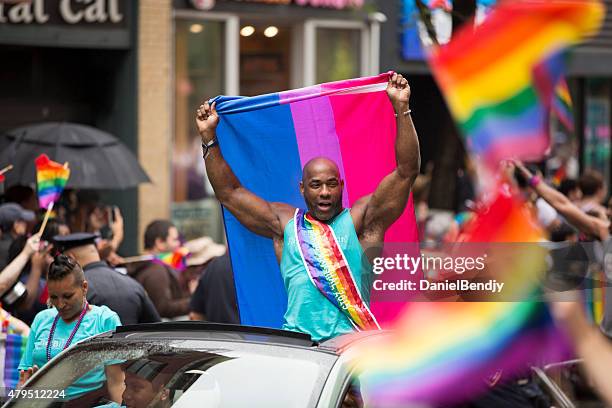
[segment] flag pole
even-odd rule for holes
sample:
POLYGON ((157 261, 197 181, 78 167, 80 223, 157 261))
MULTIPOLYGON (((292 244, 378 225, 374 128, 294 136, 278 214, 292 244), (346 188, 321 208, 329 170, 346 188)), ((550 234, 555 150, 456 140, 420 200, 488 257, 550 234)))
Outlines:
POLYGON ((9 171, 13 169, 13 165, 11 164, 8 165, 0 170, 0 175, 2 175, 9 171))
POLYGON ((147 254, 145 255, 141 255, 123 258, 123 262, 121 262, 121 264, 125 264, 142 261, 147 261, 155 259, 154 255, 147 254))
POLYGON ((42 236, 42 234, 47 224, 49 218, 54 206, 54 202, 52 201, 51 201, 48 206, 44 217, 43 222, 38 232, 38 234, 42 236))

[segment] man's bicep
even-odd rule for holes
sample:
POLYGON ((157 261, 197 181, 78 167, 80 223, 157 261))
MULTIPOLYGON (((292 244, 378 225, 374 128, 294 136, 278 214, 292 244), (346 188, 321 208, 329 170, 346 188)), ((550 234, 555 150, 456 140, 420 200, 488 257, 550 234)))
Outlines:
POLYGON ((385 230, 399 218, 403 212, 407 204, 412 184, 412 180, 399 176, 396 170, 383 179, 371 197, 369 201, 364 215, 363 228, 367 229, 379 227, 385 230))
POLYGON ((253 232, 264 237, 272 238, 282 234, 283 228, 283 224, 282 220, 284 216, 292 207, 282 203, 272 203, 265 200, 244 188, 239 188, 233 193, 231 198, 225 204, 226 208, 237 218, 240 223, 253 232))

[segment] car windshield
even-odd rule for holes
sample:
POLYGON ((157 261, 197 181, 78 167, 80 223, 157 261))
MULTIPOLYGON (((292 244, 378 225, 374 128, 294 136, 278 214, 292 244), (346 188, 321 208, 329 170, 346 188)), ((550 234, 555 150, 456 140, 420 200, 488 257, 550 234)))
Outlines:
POLYGON ((24 389, 20 398, 15 398, 6 406, 17 407, 136 407, 245 407, 262 406, 269 407, 311 407, 316 405, 324 383, 337 355, 297 347, 274 344, 259 344, 239 342, 184 340, 176 341, 110 341, 106 340, 86 345, 78 345, 50 363, 24 389), (103 373, 112 376, 108 369, 118 373, 122 381, 120 393, 122 404, 113 403, 110 398, 108 382, 103 373), (63 391, 64 399, 57 399, 53 392, 63 391), (39 394, 48 391, 48 395, 39 394))

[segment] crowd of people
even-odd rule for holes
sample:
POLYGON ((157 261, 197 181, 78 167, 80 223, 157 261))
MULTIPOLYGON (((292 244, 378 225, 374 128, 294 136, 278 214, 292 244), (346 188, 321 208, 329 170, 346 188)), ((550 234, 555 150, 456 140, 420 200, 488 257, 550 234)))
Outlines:
MULTIPOLYGON (((177 229, 169 220, 154 220, 145 228, 142 244, 144 252, 141 256, 124 258, 118 252, 123 239, 123 218, 119 208, 85 201, 84 207, 71 212, 82 216, 74 218, 61 202, 55 215, 47 221, 42 231, 44 213, 38 210, 35 191, 25 185, 6 189, 0 209, 0 315, 2 331, 27 337, 27 344, 19 365, 19 383, 23 383, 51 358, 78 341, 123 325, 159 322, 163 320, 197 320, 239 324, 238 312, 231 265, 225 246, 214 242, 208 236, 186 242, 177 229), (184 268, 166 264, 161 254, 182 253, 184 268)), ((121 404, 125 376, 118 365, 106 367, 79 380, 78 385, 66 391, 66 397, 75 401, 102 383, 106 384, 108 399, 121 404)), ((66 191, 65 196, 77 196, 71 191, 66 191)))
MULTIPOLYGON (((206 237, 186 242, 170 220, 155 220, 146 227, 142 240, 144 254, 139 257, 122 257, 118 252, 124 238, 122 213, 117 207, 102 205, 94 200, 83 200, 80 206, 76 192, 65 192, 66 202, 44 226, 37 215, 36 192, 28 187, 18 186, 8 190, 0 207, 0 314, 3 330, 28 336, 27 348, 19 366, 22 383, 54 356, 78 341, 121 325, 158 322, 164 319, 185 319, 240 324, 231 263, 224 247, 206 237), (164 255, 175 253, 183 248, 190 254, 181 270, 163 261, 164 255)), ((382 242, 386 230, 403 212, 412 190, 421 240, 426 244, 453 243, 460 235, 462 226, 475 210, 474 188, 467 188, 456 213, 431 211, 428 206, 428 174, 418 176, 420 161, 418 139, 410 116, 408 83, 401 75, 394 74, 386 90, 397 120, 396 169, 384 179, 374 193, 358 200, 350 210, 342 207, 343 182, 336 163, 324 158, 314 158, 305 165, 300 188, 308 210, 300 210, 287 204, 266 202, 243 187, 217 148, 216 131, 219 119, 214 106, 204 103, 197 111, 196 122, 202 138, 207 173, 219 201, 248 229, 273 240, 288 298, 283 328, 308 333, 315 341, 324 340, 356 330, 377 328, 378 324, 367 307, 369 300, 367 282, 360 273, 353 273, 345 292, 364 294, 362 298, 346 299, 339 293, 324 290, 308 281, 324 281, 328 266, 317 264, 303 248, 312 247, 313 240, 320 239, 330 253, 341 253, 350 270, 360 271, 365 247, 382 242), (358 320, 338 305, 348 301, 350 308, 361 313, 358 320), (317 229, 329 232, 321 236, 314 236, 317 229)), ((552 241, 561 242, 596 241, 606 246, 610 239, 610 207, 603 204, 607 194, 604 178, 595 171, 586 171, 577 181, 564 179, 556 189, 521 163, 513 161, 506 164, 507 181, 516 186, 552 241)), ((120 403, 127 398, 124 391, 131 365, 110 366, 79 380, 79 387, 67 391, 70 398, 77 398, 104 378, 110 400, 120 403)), ((552 312, 567 326, 577 345, 582 347, 579 332, 587 331, 584 315, 566 306, 559 306, 552 312)), ((612 337, 612 313, 605 313, 601 328, 604 334, 612 337)), ((606 306, 612 309, 612 292, 606 291, 606 306)), ((593 360, 593 370, 600 371, 601 363, 593 360)), ((595 343, 602 340, 603 334, 594 332, 595 343)), ((605 264, 602 250, 599 261, 603 269, 605 264)))

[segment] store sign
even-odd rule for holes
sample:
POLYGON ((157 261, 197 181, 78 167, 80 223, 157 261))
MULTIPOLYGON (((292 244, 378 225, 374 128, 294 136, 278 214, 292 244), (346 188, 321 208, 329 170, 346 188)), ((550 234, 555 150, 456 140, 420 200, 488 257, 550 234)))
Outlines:
MULTIPOLYGON (((335 8, 335 9, 356 8, 361 8, 364 4, 364 0, 232 0, 234 1, 280 5, 285 5, 294 4, 299 6, 310 7, 335 8)), ((195 3, 206 2, 202 0, 192 0, 192 4, 197 8, 199 7, 195 3)))
POLYGON ((11 3, 5 3, 0 0, 0 23, 9 24, 94 24, 117 25, 124 22, 124 2, 120 0, 34 0, 11 3))

